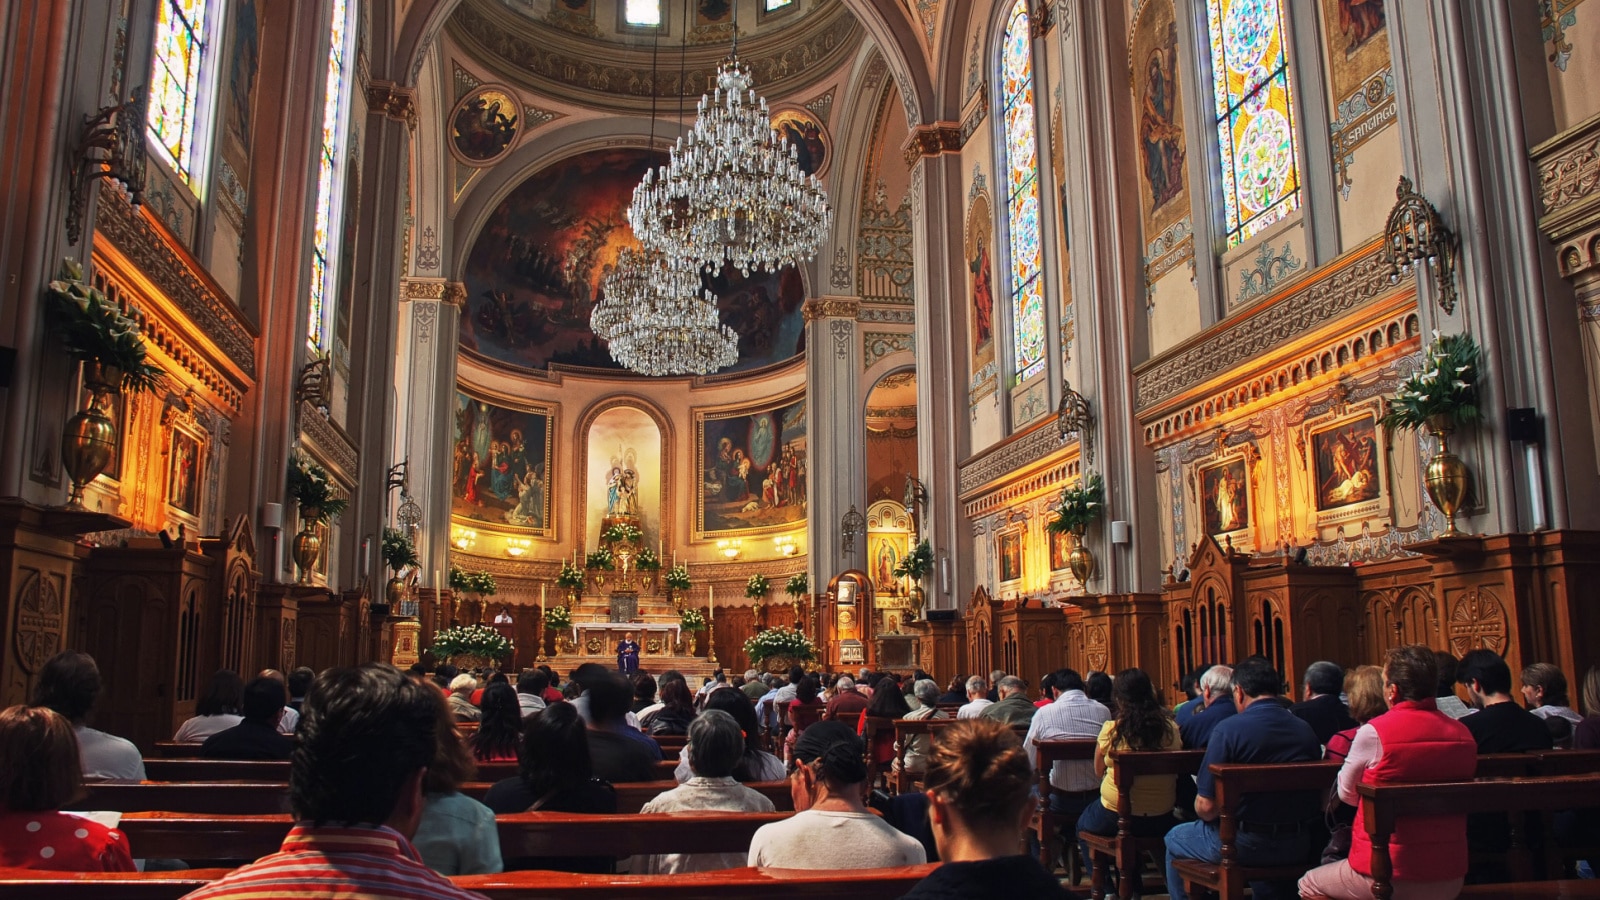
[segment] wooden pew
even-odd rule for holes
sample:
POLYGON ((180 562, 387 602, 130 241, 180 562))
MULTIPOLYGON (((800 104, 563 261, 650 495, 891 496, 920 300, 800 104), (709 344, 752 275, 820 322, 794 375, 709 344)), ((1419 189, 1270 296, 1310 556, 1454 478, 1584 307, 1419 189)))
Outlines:
MULTIPOLYGON (((1397 821, 1403 817, 1499 812, 1517 813, 1546 812, 1569 808, 1575 799, 1600 797, 1600 775, 1520 778, 1512 781, 1483 781, 1387 785, 1359 784, 1357 788, 1363 810, 1363 823, 1372 843, 1371 868, 1374 900, 1391 900, 1393 868, 1388 845, 1397 821)), ((1514 877, 1527 878, 1533 868, 1531 854, 1521 843, 1520 817, 1512 816, 1512 851, 1508 859, 1514 877)), ((1544 885, 1522 884, 1517 887, 1524 896, 1563 897, 1564 883, 1557 881, 1544 885)), ((1461 897, 1505 897, 1504 885, 1476 885, 1463 890, 1461 897)), ((1546 871, 1561 872, 1561 850, 1552 840, 1543 841, 1546 871)))
POLYGON ((1097 859, 1091 878, 1091 896, 1097 900, 1105 896, 1104 881, 1107 864, 1114 864, 1121 875, 1118 894, 1122 898, 1130 898, 1139 892, 1140 854, 1153 851, 1157 860, 1164 859, 1164 836, 1135 836, 1130 832, 1133 821, 1131 790, 1135 778, 1147 776, 1192 777, 1204 760, 1205 750, 1170 751, 1121 752, 1111 758, 1111 774, 1118 791, 1118 835, 1108 837, 1079 831, 1079 837, 1097 859))
POLYGON ((1179 858, 1173 861, 1174 867, 1187 885, 1216 893, 1223 900, 1241 900, 1248 881, 1296 880, 1309 868, 1308 864, 1260 867, 1243 865, 1236 856, 1236 844, 1240 823, 1236 815, 1240 802, 1247 795, 1264 793, 1313 792, 1325 796, 1334 782, 1341 764, 1336 761, 1321 761, 1272 764, 1214 764, 1210 768, 1215 780, 1215 801, 1219 814, 1218 824, 1222 849, 1221 863, 1179 858))
MULTIPOLYGON (((1075 831, 1076 820, 1068 821, 1050 811, 1050 796, 1057 791, 1051 784, 1050 778, 1055 761, 1093 761, 1097 742, 1093 739, 1037 740, 1033 741, 1037 772, 1037 800, 1035 822, 1041 864, 1053 871, 1051 855, 1058 828, 1065 827, 1070 835, 1075 831)), ((1063 849, 1071 881, 1076 885, 1080 877, 1075 842, 1069 839, 1063 849)), ((1098 789, 1092 792, 1098 796, 1098 789)))
MULTIPOLYGON (((147 782, 135 784, 89 784, 85 797, 67 808, 74 810, 109 810, 127 813, 140 812, 168 812, 215 815, 267 815, 289 813, 288 787, 285 783, 147 782)), ((619 813, 637 813, 645 803, 678 785, 672 781, 615 784, 619 813)), ((778 810, 793 810, 792 796, 787 781, 752 783, 747 785, 770 799, 778 810)), ((461 793, 481 801, 492 785, 488 782, 473 782, 460 786, 461 793)))
MULTIPOLYGON (((748 868, 667 876, 585 875, 555 872, 520 872, 479 876, 458 876, 450 879, 459 886, 497 900, 555 900, 567 898, 590 898, 612 900, 702 900, 708 896, 724 900, 882 900, 900 896, 938 867, 931 865, 869 870, 817 871, 748 868)), ((0 868, 0 893, 13 900, 175 900, 228 873, 217 869, 146 873, 56 873, 0 868)))
POLYGON ((937 729, 951 725, 956 721, 952 718, 944 718, 932 719, 927 718, 914 720, 896 719, 893 723, 896 734, 897 756, 893 789, 895 793, 906 793, 915 789, 921 782, 921 776, 906 770, 906 759, 910 738, 914 736, 925 735, 931 736, 937 729))
MULTIPOLYGON (((145 759, 147 781, 203 782, 287 782, 289 762, 285 761, 257 761, 190 759, 145 759)), ((477 763, 476 780, 490 782, 519 775, 519 764, 514 761, 477 763)), ((652 764, 654 780, 669 780, 673 778, 677 762, 663 760, 652 764)))
MULTIPOLYGON (((723 812, 667 814, 585 815, 541 811, 496 816, 496 823, 503 857, 594 855, 596 848, 604 848, 606 855, 624 856, 654 853, 731 852, 746 850, 755 831, 763 825, 786 819, 793 813, 733 813, 723 812)), ((142 857, 196 860, 225 859, 254 859, 277 851, 293 822, 289 815, 213 816, 183 813, 140 812, 124 814, 118 827, 127 837, 131 849, 142 857)))

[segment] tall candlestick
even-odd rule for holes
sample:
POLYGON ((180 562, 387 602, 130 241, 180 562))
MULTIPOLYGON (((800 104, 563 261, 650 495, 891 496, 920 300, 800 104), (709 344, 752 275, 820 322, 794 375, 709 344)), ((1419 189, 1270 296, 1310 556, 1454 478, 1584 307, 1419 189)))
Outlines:
POLYGON ((546 593, 547 583, 541 583, 541 601, 540 599, 541 617, 544 613, 546 608, 546 593))
POLYGON ((714 620, 715 603, 714 596, 714 585, 708 585, 708 599, 709 619, 714 620))

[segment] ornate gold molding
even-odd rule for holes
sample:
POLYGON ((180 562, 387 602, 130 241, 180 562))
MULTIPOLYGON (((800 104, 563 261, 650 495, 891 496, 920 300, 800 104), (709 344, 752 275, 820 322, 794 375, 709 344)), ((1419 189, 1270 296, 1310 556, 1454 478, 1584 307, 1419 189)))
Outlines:
POLYGON ((1568 278, 1600 266, 1600 114, 1533 148, 1530 155, 1538 177, 1541 208, 1540 229, 1556 244, 1559 272, 1568 278))
POLYGON ((391 120, 404 122, 409 129, 415 129, 418 119, 416 104, 416 93, 414 89, 403 87, 393 82, 379 79, 371 81, 366 88, 366 99, 369 112, 381 113, 391 120))
POLYGON ((459 307, 465 305, 466 289, 463 283, 441 279, 401 278, 401 302, 415 300, 432 300, 444 302, 459 307))
POLYGON ((913 168, 921 158, 946 153, 959 153, 963 142, 961 124, 956 122, 944 121, 913 127, 902 149, 907 168, 913 168))
POLYGON ((856 318, 860 310, 860 301, 854 298, 814 298, 804 302, 802 310, 803 321, 808 324, 820 318, 856 318))

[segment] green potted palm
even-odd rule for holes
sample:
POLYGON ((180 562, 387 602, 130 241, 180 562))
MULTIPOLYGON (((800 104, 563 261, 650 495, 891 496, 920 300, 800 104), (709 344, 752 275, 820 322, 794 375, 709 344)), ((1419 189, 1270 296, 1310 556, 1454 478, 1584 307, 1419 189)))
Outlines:
POLYGON ((327 470, 297 450, 291 454, 287 470, 286 484, 288 496, 294 501, 298 509, 301 529, 294 537, 291 548, 294 560, 300 570, 299 583, 309 583, 311 573, 321 553, 323 541, 320 531, 321 526, 341 515, 348 505, 348 500, 339 496, 327 470))
POLYGON ((920 619, 926 602, 926 595, 920 581, 932 570, 933 555, 929 541, 925 539, 920 541, 907 553, 902 557, 893 570, 894 576, 910 578, 912 584, 910 595, 913 618, 920 619))
POLYGON ((89 396, 85 406, 66 423, 61 446, 63 467, 72 483, 66 507, 83 510, 83 493, 110 461, 117 442, 116 424, 109 413, 111 397, 124 393, 142 393, 157 388, 161 371, 147 361, 146 347, 138 323, 123 314, 117 304, 86 280, 84 270, 75 259, 64 259, 59 277, 48 284, 44 306, 47 331, 59 341, 69 357, 83 364, 83 383, 89 396))
POLYGON ((1098 519, 1104 512, 1104 483, 1101 474, 1092 473, 1078 484, 1064 489, 1047 529, 1052 534, 1070 533, 1073 538, 1073 547, 1068 556, 1069 568, 1081 585, 1085 585, 1094 572, 1095 560, 1091 551, 1086 547, 1083 539, 1088 526, 1098 519))
POLYGON ((1400 386, 1380 422, 1387 428, 1398 430, 1427 429, 1439 442, 1438 452, 1429 460, 1425 469, 1425 486, 1430 499, 1447 518, 1447 526, 1441 537, 1453 537, 1459 535, 1454 519, 1470 492, 1471 474, 1468 465, 1448 449, 1448 438, 1457 429, 1474 423, 1480 418, 1477 383, 1482 352, 1470 334, 1441 335, 1435 330, 1421 369, 1400 386))
POLYGON ((399 604, 405 597, 405 583, 401 576, 405 569, 419 565, 419 559, 414 543, 406 533, 398 529, 384 527, 381 540, 381 555, 392 573, 385 586, 385 602, 391 609, 399 604))

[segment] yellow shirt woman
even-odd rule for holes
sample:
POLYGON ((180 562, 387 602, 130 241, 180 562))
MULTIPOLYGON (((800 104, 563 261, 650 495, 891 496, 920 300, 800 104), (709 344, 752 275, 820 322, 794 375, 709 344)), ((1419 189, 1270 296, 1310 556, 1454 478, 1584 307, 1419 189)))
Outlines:
MULTIPOLYGON (((1158 776, 1138 776, 1133 783, 1131 801, 1132 813, 1137 816, 1154 816, 1169 813, 1175 805, 1175 776, 1158 776)), ((1117 811, 1119 796, 1114 780, 1112 761, 1117 752, 1128 749, 1126 743, 1120 739, 1112 743, 1115 718, 1104 723, 1097 739, 1096 762, 1104 767, 1100 791, 1102 805, 1113 811, 1117 811)), ((1181 748, 1181 739, 1176 721, 1168 720, 1168 731, 1159 750, 1176 750, 1181 748)))

